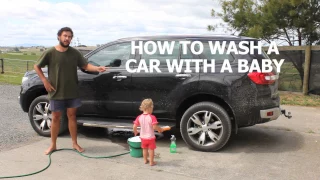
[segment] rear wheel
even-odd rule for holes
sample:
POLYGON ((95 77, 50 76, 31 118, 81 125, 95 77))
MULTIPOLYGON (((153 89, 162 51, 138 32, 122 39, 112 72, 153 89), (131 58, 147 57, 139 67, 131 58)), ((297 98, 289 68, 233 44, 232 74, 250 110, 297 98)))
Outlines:
POLYGON ((180 125, 180 130, 182 137, 188 146, 194 149, 202 151, 217 151, 226 145, 229 139, 232 131, 232 126, 230 120, 230 118, 225 110, 219 105, 215 103, 209 102, 202 102, 193 105, 185 112, 181 120, 180 125))
MULTIPOLYGON (((44 95, 36 98, 31 104, 29 110, 29 119, 31 124, 33 128, 38 134, 42 136, 49 137, 51 136, 51 130, 52 114, 50 110, 50 106, 49 101, 46 95, 44 95)), ((60 128, 59 135, 67 131, 68 127, 68 120, 65 112, 63 112, 61 117, 60 124, 60 128)))

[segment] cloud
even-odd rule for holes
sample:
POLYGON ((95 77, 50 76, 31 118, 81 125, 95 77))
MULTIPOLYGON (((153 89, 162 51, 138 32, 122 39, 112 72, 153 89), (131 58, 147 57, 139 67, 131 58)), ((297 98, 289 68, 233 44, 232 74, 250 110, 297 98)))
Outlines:
POLYGON ((206 30, 207 25, 211 24, 218 19, 213 19, 210 15, 212 8, 220 9, 217 0, 202 0, 201 2, 192 0, 155 0, 151 1, 139 0, 92 0, 86 3, 77 4, 77 1, 71 2, 61 2, 57 3, 40 0, 5 0, 0 7, 0 20, 4 26, 0 30, 0 46, 26 43, 39 44, 49 46, 57 44, 56 35, 58 29, 64 26, 69 26, 74 30, 75 36, 75 40, 79 38, 81 44, 90 45, 102 44, 119 38, 142 35, 177 34, 206 34, 211 33, 206 30))

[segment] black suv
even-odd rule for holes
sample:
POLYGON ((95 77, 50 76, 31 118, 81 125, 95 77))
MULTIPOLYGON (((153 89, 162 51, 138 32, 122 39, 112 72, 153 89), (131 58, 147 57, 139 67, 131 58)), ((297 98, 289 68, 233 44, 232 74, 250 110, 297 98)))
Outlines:
MULTIPOLYGON (((211 54, 208 42, 223 41, 229 42, 233 41, 237 44, 241 41, 259 41, 253 38, 225 35, 227 36, 156 36, 124 38, 106 44, 92 51, 85 55, 89 62, 95 65, 110 66, 109 70, 103 73, 97 74, 78 69, 80 95, 83 104, 77 111, 78 125, 97 127, 132 129, 133 120, 140 114, 139 105, 144 98, 150 98, 155 102, 154 113, 161 125, 174 127, 178 129, 187 145, 197 150, 206 151, 216 151, 223 147, 228 141, 232 132, 237 133, 238 128, 251 126, 277 119, 281 114, 285 114, 285 110, 280 109, 278 90, 278 75, 274 69, 272 73, 237 73, 238 59, 245 59, 249 60, 256 59, 260 60, 268 57, 264 54, 246 55, 232 54, 211 54), (137 49, 135 53, 131 52, 133 40, 138 46, 138 41, 155 41, 176 41, 200 41, 204 44, 203 54, 193 54, 189 44, 187 54, 182 54, 182 46, 176 42, 172 54, 162 54, 158 51, 151 55, 145 53, 139 54, 137 49), (203 63, 201 63, 200 69, 197 73, 195 64, 191 63, 190 68, 191 72, 169 72, 165 59, 205 59, 210 60, 215 58, 215 72, 211 73, 210 68, 206 74, 203 70, 203 63), (139 67, 140 60, 145 60, 148 67, 150 59, 159 59, 161 73, 142 72, 138 73, 127 71, 127 67, 133 69, 139 67), (234 73, 219 73, 225 59, 229 60, 234 73), (134 58, 136 62, 125 63, 134 58)), ((23 77, 19 101, 24 112, 28 112, 31 125, 38 134, 44 136, 50 136, 51 115, 45 89, 35 71, 29 71, 23 77)), ((65 114, 61 121, 61 134, 67 130, 67 118, 65 114)), ((43 72, 47 72, 44 67, 43 72)))

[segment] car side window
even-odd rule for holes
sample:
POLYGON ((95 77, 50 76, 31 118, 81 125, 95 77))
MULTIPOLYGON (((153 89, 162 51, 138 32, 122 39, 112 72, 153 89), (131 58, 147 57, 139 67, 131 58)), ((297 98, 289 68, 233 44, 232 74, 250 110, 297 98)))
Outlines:
MULTIPOLYGON (((157 41, 152 41, 155 42, 157 45, 157 47, 155 53, 150 54, 150 55, 144 52, 141 56, 141 60, 143 59, 145 60, 147 65, 151 64, 150 63, 150 59, 155 59, 160 61, 160 66, 167 66, 167 64, 166 60, 168 59, 171 61, 174 59, 179 59, 180 51, 180 45, 178 41, 175 41, 173 49, 172 54, 169 54, 167 50, 166 49, 164 54, 160 53, 158 45, 157 41)), ((153 45, 149 44, 147 47, 149 52, 152 52, 153 48, 153 45)), ((169 45, 169 47, 171 46, 171 42, 173 41, 168 41, 169 45)), ((161 41, 161 44, 165 43, 163 42, 165 41, 161 41)), ((146 43, 145 41, 144 43, 146 43)))
POLYGON ((190 46, 187 46, 186 49, 186 53, 183 53, 183 48, 181 44, 181 59, 195 59, 197 58, 194 56, 197 56, 193 54, 190 49, 190 46))
MULTIPOLYGON (((201 55, 203 59, 207 59, 209 61, 213 59, 215 60, 215 63, 223 63, 225 59, 228 59, 230 61, 234 61, 234 57, 230 54, 227 54, 227 50, 228 44, 226 44, 225 49, 224 49, 222 54, 221 55, 217 49, 217 51, 212 53, 210 47, 209 42, 202 42, 203 46, 203 53, 201 55)), ((195 46, 196 50, 199 50, 199 45, 195 46)), ((212 45, 215 46, 215 41, 212 41, 212 45)), ((220 44, 222 45, 222 41, 220 44)))
POLYGON ((111 64, 115 59, 120 59, 122 62, 123 65, 123 61, 130 59, 131 53, 131 42, 127 42, 125 43, 120 43, 112 45, 109 46, 103 49, 102 49, 88 58, 88 62, 93 64, 103 66, 107 66, 111 64))

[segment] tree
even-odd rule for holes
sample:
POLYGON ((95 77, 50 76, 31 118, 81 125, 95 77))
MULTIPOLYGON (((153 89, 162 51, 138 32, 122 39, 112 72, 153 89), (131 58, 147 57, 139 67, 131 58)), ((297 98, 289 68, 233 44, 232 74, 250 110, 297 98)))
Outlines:
MULTIPOLYGON (((316 0, 220 0, 223 12, 218 13, 212 10, 212 16, 222 18, 224 22, 234 30, 239 32, 239 35, 243 35, 258 38, 267 42, 274 40, 284 40, 291 46, 295 45, 295 40, 300 45, 307 44, 305 45, 320 44, 320 1, 316 0), (296 36, 296 40, 292 39, 296 36)), ((216 25, 209 25, 208 30, 213 31, 219 25, 215 24, 216 25)))
MULTIPOLYGON (((288 45, 293 46, 298 42, 297 45, 311 45, 320 44, 320 0, 220 0, 222 7, 222 12, 218 13, 212 10, 212 16, 222 18, 225 23, 232 29, 239 33, 238 35, 253 37, 265 41, 269 43, 274 40, 282 40, 288 43, 288 45)), ((300 75, 301 81, 303 81, 303 61, 294 61, 289 58, 297 69, 300 75)), ((207 26, 209 31, 214 31, 218 24, 207 26)))

